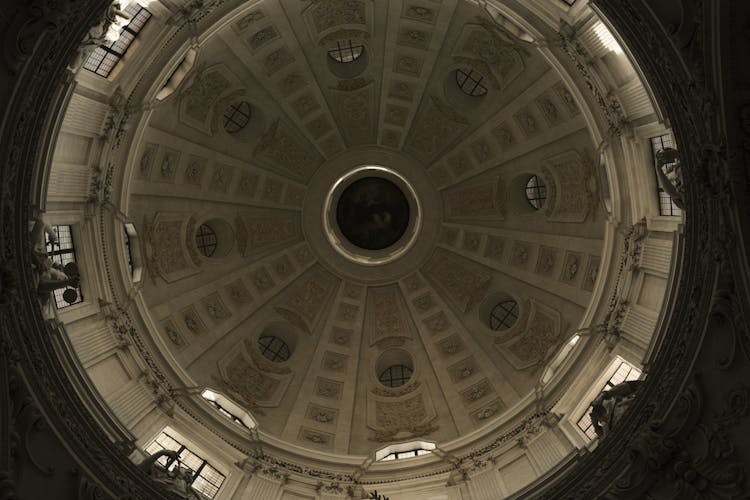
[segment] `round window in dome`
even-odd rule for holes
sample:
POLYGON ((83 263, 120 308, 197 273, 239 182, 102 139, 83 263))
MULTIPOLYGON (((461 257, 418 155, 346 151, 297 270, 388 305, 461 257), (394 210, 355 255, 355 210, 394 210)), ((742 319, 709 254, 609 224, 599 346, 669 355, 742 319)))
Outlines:
POLYGON ((517 321, 519 314, 519 304, 514 300, 509 299, 498 302, 493 308, 490 313, 489 323, 491 328, 496 331, 502 331, 511 328, 517 321))
POLYGON ((538 210, 544 207, 547 197, 547 191, 546 186, 542 180, 537 175, 533 175, 529 179, 526 184, 525 192, 528 202, 534 209, 538 210))
POLYGON ((336 43, 336 47, 329 49, 328 54, 334 61, 341 63, 350 63, 355 61, 361 57, 364 51, 364 45, 360 44, 355 44, 350 40, 346 41, 339 41, 336 43))
POLYGON ((195 236, 196 246, 201 254, 207 257, 212 257, 216 251, 218 240, 215 232, 208 224, 201 224, 198 228, 195 236))
POLYGON ((400 364, 396 365, 392 365, 388 367, 379 374, 378 379, 385 386, 393 388, 402 386, 409 381, 413 373, 411 368, 405 365, 400 364))
POLYGON ((484 75, 477 71, 470 69, 467 71, 461 69, 457 69, 455 73, 456 83, 463 93, 472 97, 480 97, 486 95, 488 91, 487 87, 483 85, 484 75))
POLYGON ((291 355, 291 352, 287 344, 281 338, 274 335, 267 335, 265 336, 261 336, 258 341, 258 345, 262 355, 271 361, 279 363, 287 361, 291 355))
POLYGON ((223 115, 223 122, 225 131, 230 134, 234 134, 245 128, 250 121, 251 113, 251 105, 246 101, 240 101, 232 104, 226 109, 223 115))

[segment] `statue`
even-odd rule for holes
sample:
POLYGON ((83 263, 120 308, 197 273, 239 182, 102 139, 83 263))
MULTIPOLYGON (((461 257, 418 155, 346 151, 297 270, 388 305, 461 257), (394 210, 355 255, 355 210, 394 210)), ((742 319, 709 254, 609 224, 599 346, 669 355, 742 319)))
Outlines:
POLYGON ((178 497, 187 500, 201 500, 201 498, 191 487, 193 479, 193 472, 189 469, 182 466, 177 451, 164 449, 152 454, 145 459, 137 466, 153 480, 158 483, 167 490, 178 495, 178 497), (177 465, 174 469, 169 470, 157 462, 161 457, 165 457, 173 462, 176 461, 177 465))
POLYGON ((657 176, 662 187, 672 199, 675 205, 684 209, 683 196, 684 191, 682 183, 682 179, 681 164, 678 151, 676 149, 667 147, 658 151, 655 155, 657 176))
POLYGON ((78 298, 77 289, 80 283, 80 276, 77 265, 72 261, 64 266, 53 261, 48 255, 45 234, 49 236, 49 240, 53 247, 57 242, 57 236, 53 228, 39 217, 35 222, 31 231, 32 253, 32 265, 37 274, 38 280, 37 291, 45 304, 48 300, 52 291, 62 288, 67 288, 63 294, 63 299, 69 303, 74 303, 78 298))
POLYGON ((96 47, 117 40, 119 36, 119 31, 115 28, 124 26, 126 21, 130 20, 130 15, 123 10, 121 2, 115 1, 106 10, 103 17, 98 23, 91 27, 82 41, 76 54, 74 61, 69 65, 69 69, 73 72, 77 72, 96 47))
POLYGON ((606 391, 603 391, 592 403, 592 409, 590 413, 590 417, 596 433, 600 439, 606 437, 629 406, 634 398, 637 391, 643 382, 639 380, 623 382, 606 391))

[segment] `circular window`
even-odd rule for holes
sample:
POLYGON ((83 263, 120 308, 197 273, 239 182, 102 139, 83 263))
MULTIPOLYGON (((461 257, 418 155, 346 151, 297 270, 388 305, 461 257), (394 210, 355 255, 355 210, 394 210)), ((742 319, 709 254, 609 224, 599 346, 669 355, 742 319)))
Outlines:
POLYGON ((283 362, 289 359, 291 352, 285 341, 276 336, 261 336, 258 341, 258 345, 263 356, 273 362, 283 362))
POLYGON ((216 251, 218 240, 215 232, 208 224, 201 224, 198 228, 195 238, 196 245, 201 254, 207 257, 212 257, 216 251))
POLYGON ((364 51, 364 46, 361 44, 355 44, 350 40, 343 42, 341 41, 337 42, 335 48, 329 49, 328 54, 332 59, 340 63, 350 63, 355 61, 361 57, 364 51))
POLYGON ((482 83, 484 76, 480 73, 472 69, 465 71, 461 69, 457 69, 455 73, 456 83, 463 93, 472 97, 479 97, 487 94, 488 90, 482 83))
POLYGON ((251 114, 251 105, 246 101, 242 101, 231 104, 225 111, 223 117, 224 128, 228 133, 233 134, 238 132, 247 126, 250 120, 251 114))
POLYGON ((393 365, 388 367, 379 374, 378 379, 385 386, 394 388, 399 387, 407 383, 410 379, 413 373, 411 368, 407 366, 399 364, 400 365, 393 365))
POLYGON ((544 183, 537 175, 533 175, 529 179, 526 184, 525 192, 527 200, 532 207, 537 210, 543 208, 547 197, 547 190, 544 183))
POLYGON ((515 324, 518 318, 519 312, 519 305, 515 300, 510 299, 499 302, 495 305, 490 313, 489 323, 491 328, 496 331, 507 330, 515 324))

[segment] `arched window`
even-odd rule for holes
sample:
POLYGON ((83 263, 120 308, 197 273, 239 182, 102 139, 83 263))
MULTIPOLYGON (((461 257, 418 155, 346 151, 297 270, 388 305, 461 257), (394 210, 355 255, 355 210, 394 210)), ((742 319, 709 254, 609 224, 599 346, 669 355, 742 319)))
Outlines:
POLYGON ((240 101, 232 104, 226 109, 223 115, 223 120, 224 128, 227 133, 234 134, 246 127, 250 120, 251 114, 251 105, 246 101, 240 101))
POLYGON ((469 96, 478 97, 486 95, 489 90, 482 83, 484 76, 479 72, 472 69, 465 71, 461 69, 457 69, 455 73, 456 79, 456 83, 463 93, 469 96))
POLYGON ((547 191, 546 186, 542 180, 536 175, 532 175, 527 182, 526 187, 526 197, 529 203, 534 209, 538 210, 543 208, 547 197, 547 191))
POLYGON ((385 386, 394 388, 399 387, 407 383, 410 379, 413 373, 411 368, 405 365, 400 364, 398 365, 393 365, 388 367, 380 373, 378 379, 385 386))
POLYGON ((332 59, 340 63, 350 63, 355 61, 361 57, 364 51, 364 45, 360 44, 355 44, 350 40, 344 42, 340 41, 336 43, 336 47, 329 49, 328 54, 332 59))
POLYGON ((216 234, 212 228, 205 224, 199 226, 195 237, 197 249, 206 257, 211 257, 215 253, 217 246, 217 239, 216 234))
POLYGON ((490 313, 490 326, 493 330, 498 331, 506 330, 514 325, 518 318, 519 312, 519 305, 515 300, 509 299, 508 300, 504 300, 495 305, 490 313))
POLYGON ((288 360, 291 355, 291 351, 285 341, 276 336, 261 336, 258 341, 258 343, 261 353, 266 358, 273 362, 283 362, 288 360))

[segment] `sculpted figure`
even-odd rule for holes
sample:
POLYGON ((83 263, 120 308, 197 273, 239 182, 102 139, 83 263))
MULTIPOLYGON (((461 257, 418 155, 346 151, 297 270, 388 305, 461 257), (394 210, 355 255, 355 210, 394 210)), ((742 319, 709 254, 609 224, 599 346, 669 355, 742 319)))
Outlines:
POLYGON ((166 489, 178 495, 178 497, 187 500, 200 500, 200 496, 190 488, 193 478, 192 472, 188 468, 181 467, 177 451, 167 450, 162 450, 145 458, 138 466, 144 472, 153 480, 161 485, 166 489), (170 471, 157 462, 161 457, 167 457, 168 460, 177 461, 178 466, 170 471))
POLYGON ((63 266, 55 262, 48 256, 45 238, 45 233, 48 237, 53 246, 57 243, 57 237, 53 228, 39 217, 35 222, 31 232, 32 252, 32 264, 38 276, 38 284, 37 289, 40 295, 45 302, 49 299, 50 292, 62 288, 69 288, 63 293, 63 297, 66 302, 73 303, 79 298, 75 289, 79 286, 80 278, 79 272, 76 264, 71 262, 63 266))
POLYGON ((74 60, 70 65, 69 69, 74 72, 78 70, 94 49, 108 41, 112 41, 117 39, 117 32, 113 29, 113 25, 126 25, 126 21, 130 19, 130 15, 123 11, 122 5, 119 1, 115 1, 109 6, 100 22, 91 27, 82 41, 74 60))
POLYGON ((592 409, 590 415, 593 425, 597 435, 600 439, 605 437, 617 423, 617 422, 633 400, 638 389, 643 382, 639 380, 621 382, 620 384, 607 391, 603 391, 592 403, 592 409))
POLYGON ((682 180, 681 165, 678 151, 673 148, 664 148, 656 153, 656 166, 657 176, 663 189, 670 195, 674 203, 680 208, 684 207, 682 196, 683 191, 682 180))

